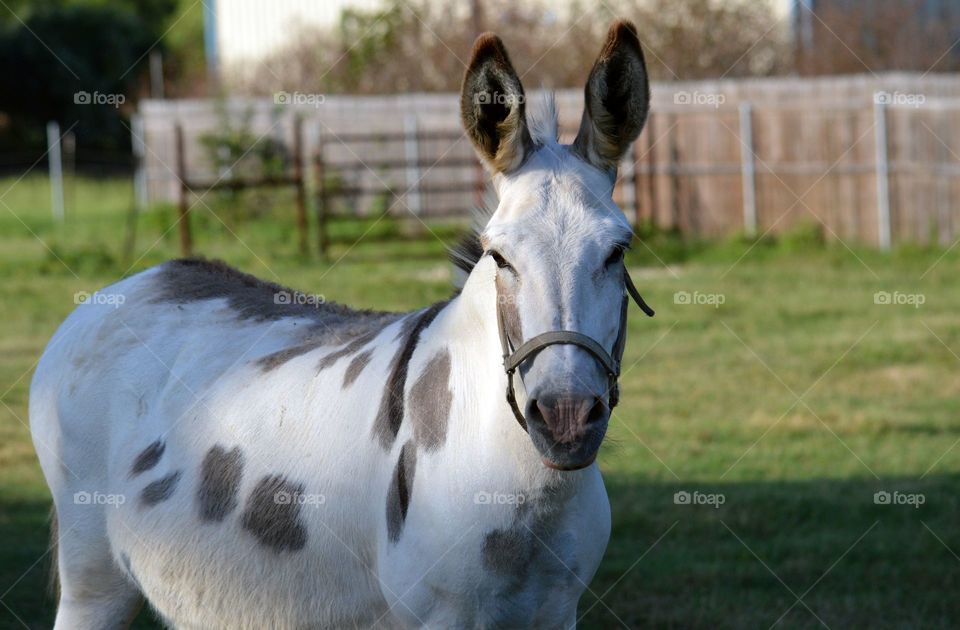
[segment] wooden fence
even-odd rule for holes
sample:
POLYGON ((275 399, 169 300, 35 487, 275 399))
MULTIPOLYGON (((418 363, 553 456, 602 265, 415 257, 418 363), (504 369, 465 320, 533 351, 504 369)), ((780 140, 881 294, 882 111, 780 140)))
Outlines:
MULTIPOLYGON (((888 247, 903 242, 952 244, 959 236, 960 210, 955 202, 960 186, 960 78, 897 76, 875 80, 861 77, 857 81, 817 80, 722 82, 715 84, 677 84, 668 92, 665 84, 655 85, 652 112, 644 131, 623 163, 614 196, 629 218, 701 239, 736 233, 761 234, 782 232, 801 222, 821 224, 827 237, 888 247), (838 101, 835 83, 846 90, 838 101)), ((346 100, 330 112, 287 111, 270 129, 295 149, 294 174, 280 183, 310 192, 317 212, 319 245, 325 246, 325 221, 340 215, 361 216, 385 212, 424 220, 465 216, 478 201, 486 180, 466 137, 459 131, 453 95, 412 96, 387 99, 375 107, 366 101, 348 116, 346 100), (313 168, 303 169, 308 158, 313 168)), ((579 117, 579 94, 560 93, 561 129, 565 141, 573 138, 579 117)))

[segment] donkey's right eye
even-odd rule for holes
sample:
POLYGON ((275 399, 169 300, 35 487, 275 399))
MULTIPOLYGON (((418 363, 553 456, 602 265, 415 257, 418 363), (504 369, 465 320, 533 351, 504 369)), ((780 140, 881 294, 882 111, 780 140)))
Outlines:
POLYGON ((514 268, 506 260, 500 253, 495 250, 491 250, 488 252, 500 269, 508 269, 514 272, 514 268))

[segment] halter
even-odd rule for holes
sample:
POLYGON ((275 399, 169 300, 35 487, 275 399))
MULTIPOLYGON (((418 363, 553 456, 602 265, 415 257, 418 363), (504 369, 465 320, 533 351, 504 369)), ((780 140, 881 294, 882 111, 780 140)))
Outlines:
POLYGON ((513 378, 516 371, 522 362, 534 356, 548 346, 562 344, 575 345, 584 349, 597 359, 607 373, 609 384, 609 409, 615 408, 619 398, 618 380, 625 343, 628 305, 628 295, 649 318, 654 316, 654 310, 648 306, 639 293, 626 270, 624 269, 625 284, 621 306, 621 319, 618 335, 611 355, 598 342, 586 335, 573 331, 563 330, 549 331, 532 337, 514 349, 505 329, 501 303, 498 299, 497 316, 498 329, 503 353, 503 362, 508 381, 506 393, 506 398, 520 426, 527 431, 527 422, 517 404, 513 378))

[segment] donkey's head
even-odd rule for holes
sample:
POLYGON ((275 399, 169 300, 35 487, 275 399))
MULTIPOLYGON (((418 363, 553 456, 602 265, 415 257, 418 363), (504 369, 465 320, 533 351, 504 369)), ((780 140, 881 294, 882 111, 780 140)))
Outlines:
POLYGON ((632 229, 612 198, 618 162, 643 128, 649 105, 649 89, 643 55, 634 25, 625 21, 614 22, 586 83, 584 115, 573 145, 558 144, 556 114, 550 106, 544 119, 531 126, 526 119, 524 89, 501 40, 491 33, 477 39, 463 84, 461 102, 462 121, 480 157, 491 172, 499 203, 479 239, 485 254, 477 265, 488 273, 495 267, 499 323, 506 354, 518 349, 516 371, 525 385, 526 403, 513 407, 547 466, 560 469, 579 469, 592 463, 605 434, 615 391, 612 364, 618 369, 623 339, 626 273, 622 257, 632 238, 632 229))

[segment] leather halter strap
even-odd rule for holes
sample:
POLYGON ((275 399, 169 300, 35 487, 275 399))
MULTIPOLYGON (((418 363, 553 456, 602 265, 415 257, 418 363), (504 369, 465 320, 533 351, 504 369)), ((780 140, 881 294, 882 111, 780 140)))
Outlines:
POLYGON ((617 381, 620 373, 622 355, 625 347, 627 317, 628 313, 628 296, 650 317, 654 316, 654 310, 648 306, 639 293, 626 270, 624 269, 625 288, 621 308, 621 315, 618 335, 611 354, 600 344, 590 337, 578 332, 566 330, 549 331, 532 337, 514 349, 505 327, 501 304, 498 299, 497 314, 498 329, 503 353, 503 362, 508 381, 506 395, 507 401, 521 427, 526 431, 527 425, 526 420, 517 403, 513 377, 522 362, 534 356, 547 347, 560 344, 575 345, 587 351, 604 367, 609 379, 609 406, 611 410, 618 402, 619 393, 617 381))

